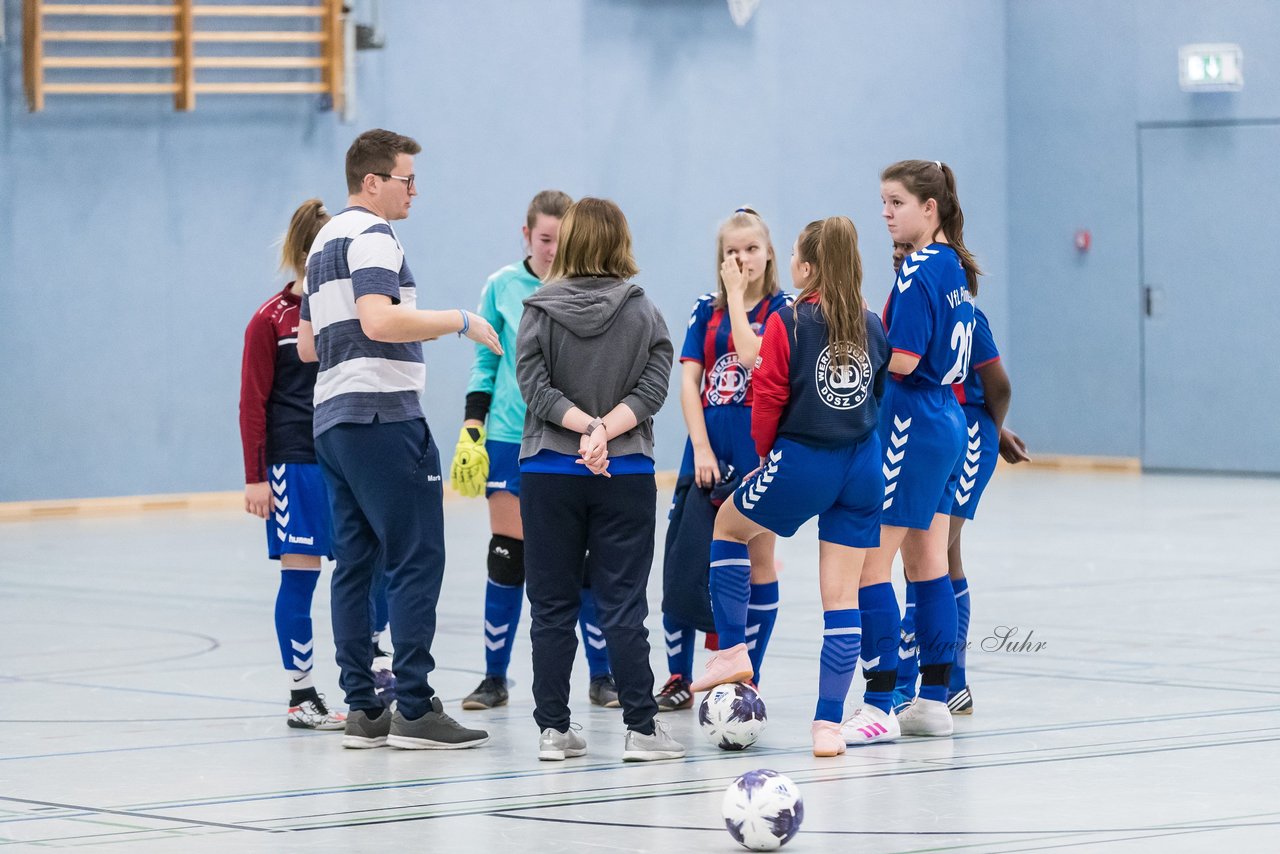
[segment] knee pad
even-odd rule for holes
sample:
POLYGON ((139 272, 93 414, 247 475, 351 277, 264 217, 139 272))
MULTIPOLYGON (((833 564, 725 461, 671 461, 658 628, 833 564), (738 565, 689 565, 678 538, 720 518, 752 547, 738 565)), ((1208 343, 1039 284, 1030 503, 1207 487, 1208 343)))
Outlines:
POLYGON ((487 567, 489 579, 496 584, 510 587, 521 586, 525 581, 524 556, 524 545, 522 540, 500 535, 492 535, 489 545, 487 567))

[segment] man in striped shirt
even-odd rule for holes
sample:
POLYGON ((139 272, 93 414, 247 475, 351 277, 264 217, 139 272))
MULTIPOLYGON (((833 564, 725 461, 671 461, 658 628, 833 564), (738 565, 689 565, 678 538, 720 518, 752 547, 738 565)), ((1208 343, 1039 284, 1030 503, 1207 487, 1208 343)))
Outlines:
POLYGON ((337 562, 332 583, 333 625, 341 683, 349 708, 343 747, 426 749, 474 747, 488 741, 486 731, 466 729, 445 714, 427 679, 435 664, 430 652, 445 561, 441 471, 437 449, 418 400, 426 381, 421 342, 456 332, 501 353, 497 336, 487 320, 461 309, 419 310, 416 306, 416 285, 390 221, 405 219, 416 195, 412 157, 422 149, 414 139, 381 129, 361 133, 346 154, 348 206, 321 229, 310 251, 298 333, 299 352, 304 359, 318 360, 314 424, 317 456, 330 488, 337 562), (369 590, 378 571, 386 574, 390 620, 394 631, 397 710, 385 711, 375 693, 369 590))

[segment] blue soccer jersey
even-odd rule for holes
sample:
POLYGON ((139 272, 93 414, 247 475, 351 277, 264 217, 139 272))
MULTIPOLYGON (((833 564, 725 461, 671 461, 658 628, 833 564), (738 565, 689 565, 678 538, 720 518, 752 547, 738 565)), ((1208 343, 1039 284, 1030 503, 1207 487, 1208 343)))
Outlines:
POLYGON ((985 394, 983 384, 978 372, 983 366, 999 361, 1000 355, 993 338, 988 320, 983 312, 975 305, 974 310, 974 328, 972 340, 970 366, 968 375, 964 381, 953 385, 956 396, 961 404, 980 407, 985 406, 985 394))
MULTIPOLYGON (((730 321, 726 309, 715 305, 716 294, 707 294, 699 298, 692 311, 680 357, 680 362, 695 362, 703 366, 702 402, 704 409, 724 405, 752 406, 750 375, 753 366, 744 366, 739 362, 733 341, 730 321)), ((768 318, 793 301, 791 295, 781 291, 765 297, 746 313, 757 336, 762 336, 768 318)))
POLYGON ((968 374, 974 328, 974 310, 964 270, 956 253, 948 245, 935 243, 906 257, 886 303, 882 317, 889 344, 893 351, 918 357, 920 361, 914 372, 901 379, 906 385, 932 387, 962 383, 968 374))

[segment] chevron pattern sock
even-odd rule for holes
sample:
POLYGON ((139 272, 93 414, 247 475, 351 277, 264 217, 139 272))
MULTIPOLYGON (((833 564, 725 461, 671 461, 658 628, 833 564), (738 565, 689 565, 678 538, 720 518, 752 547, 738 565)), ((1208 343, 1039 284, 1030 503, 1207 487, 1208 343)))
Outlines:
POLYGON ((314 656, 314 644, 311 605, 314 591, 320 573, 318 569, 282 569, 280 575, 280 584, 276 598, 274 615, 276 632, 283 665, 290 678, 290 688, 300 690, 312 687, 310 678, 314 656))
POLYGON ((524 597, 524 585, 501 585, 489 579, 486 586, 484 622, 484 639, 487 676, 506 677, 512 653, 512 644, 519 623, 524 597))
POLYGON ((762 662, 778 615, 779 595, 778 581, 760 584, 751 584, 747 615, 746 634, 749 657, 754 670, 753 681, 758 688, 760 682, 760 673, 762 662))
POLYGON ((584 642, 583 648, 591 679, 610 674, 606 640, 598 624, 596 605, 594 596, 589 588, 582 588, 580 596, 579 625, 584 642))
POLYGON ((824 611, 823 640, 820 659, 819 694, 814 719, 840 723, 843 719, 844 704, 859 658, 861 635, 860 613, 858 609, 824 611))
POLYGON ((664 636, 669 675, 679 675, 688 680, 692 671, 694 654, 694 645, 696 630, 692 627, 684 625, 664 614, 663 619, 664 636))
POLYGON ((919 671, 919 652, 916 627, 916 584, 908 580, 906 584, 906 598, 902 616, 898 652, 896 690, 909 697, 915 697, 919 671))

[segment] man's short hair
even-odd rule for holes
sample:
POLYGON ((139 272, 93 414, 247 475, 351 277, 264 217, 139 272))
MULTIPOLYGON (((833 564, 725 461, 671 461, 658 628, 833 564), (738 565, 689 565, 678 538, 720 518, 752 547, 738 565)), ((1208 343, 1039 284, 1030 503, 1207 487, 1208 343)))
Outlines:
POLYGON ((395 160, 398 154, 417 155, 422 147, 412 138, 383 129, 371 129, 360 134, 353 142, 346 155, 346 177, 349 194, 359 193, 365 174, 390 174, 394 168, 395 160))

